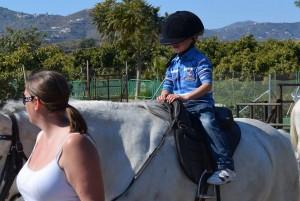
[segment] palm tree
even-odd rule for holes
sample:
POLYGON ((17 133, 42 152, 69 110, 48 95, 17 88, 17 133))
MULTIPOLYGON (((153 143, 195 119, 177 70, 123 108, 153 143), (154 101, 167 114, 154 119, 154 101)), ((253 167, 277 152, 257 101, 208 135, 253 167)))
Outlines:
POLYGON ((114 45, 123 50, 132 54, 127 56, 134 56, 137 64, 137 74, 136 97, 139 97, 141 72, 142 70, 144 55, 147 55, 158 41, 159 32, 161 27, 162 18, 158 17, 159 7, 155 8, 148 4, 143 0, 124 0, 117 3, 116 0, 108 0, 97 4, 92 10, 91 16, 93 17, 93 21, 102 37, 102 42, 114 45))

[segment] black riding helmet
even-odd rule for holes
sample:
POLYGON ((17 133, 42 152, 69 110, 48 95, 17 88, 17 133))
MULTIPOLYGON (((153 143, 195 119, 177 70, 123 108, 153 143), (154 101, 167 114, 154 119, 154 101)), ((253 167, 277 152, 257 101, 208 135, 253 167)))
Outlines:
POLYGON ((187 11, 178 11, 174 13, 170 15, 169 15, 164 23, 162 31, 162 39, 160 40, 160 44, 163 45, 169 45, 180 42, 186 39, 190 38, 194 36, 201 35, 204 33, 204 27, 202 22, 198 16, 191 12, 187 11))

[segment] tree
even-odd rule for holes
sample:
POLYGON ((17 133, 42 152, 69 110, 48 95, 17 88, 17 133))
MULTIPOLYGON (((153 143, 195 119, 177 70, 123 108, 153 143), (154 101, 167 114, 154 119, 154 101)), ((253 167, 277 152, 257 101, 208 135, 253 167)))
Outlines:
POLYGON ((82 40, 81 41, 79 44, 79 48, 85 49, 88 48, 94 47, 98 44, 95 43, 97 42, 96 39, 92 38, 86 38, 82 40))
POLYGON ((4 52, 11 53, 19 47, 26 44, 30 47, 31 51, 35 51, 42 43, 43 42, 46 35, 45 33, 38 32, 36 28, 27 29, 21 30, 16 30, 16 31, 10 28, 7 28, 7 34, 0 36, 0 52, 4 52))
POLYGON ((23 45, 19 47, 12 53, 2 57, 1 59, 0 68, 1 73, 0 76, 0 82, 1 86, 0 93, 0 106, 2 106, 6 101, 10 99, 15 99, 13 100, 19 99, 22 91, 24 91, 24 75, 22 70, 22 66, 27 65, 32 66, 33 59, 33 55, 30 51, 30 47, 27 45, 23 45))
POLYGON ((297 0, 294 2, 296 6, 300 8, 300 0, 297 0))
POLYGON ((73 71, 71 59, 65 54, 55 45, 47 45, 49 46, 44 46, 40 47, 37 51, 36 50, 34 56, 36 64, 35 66, 35 70, 42 69, 54 70, 59 72, 66 76, 67 79, 72 75, 73 71))
POLYGON ((141 73, 144 56, 147 55, 152 48, 158 41, 158 36, 161 26, 162 19, 158 15, 159 7, 155 8, 148 4, 143 0, 123 0, 117 3, 117 0, 107 0, 101 3, 98 3, 94 9, 92 9, 92 13, 93 21, 102 37, 102 42, 111 43, 123 50, 127 50, 130 58, 134 54, 137 66, 137 79, 136 96, 139 96, 140 86, 139 81, 141 77, 141 73))

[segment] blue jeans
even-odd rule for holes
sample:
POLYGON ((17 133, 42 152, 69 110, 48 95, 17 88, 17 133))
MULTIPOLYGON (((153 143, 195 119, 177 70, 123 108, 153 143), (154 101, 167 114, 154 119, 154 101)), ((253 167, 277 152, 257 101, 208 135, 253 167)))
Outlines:
POLYGON ((215 118, 214 106, 210 104, 204 102, 198 101, 190 101, 184 104, 187 110, 195 116, 201 121, 205 131, 204 134, 206 140, 213 159, 216 163, 218 169, 220 170, 228 168, 234 171, 234 162, 231 156, 231 151, 229 148, 227 136, 225 132, 220 128, 218 123, 215 118))

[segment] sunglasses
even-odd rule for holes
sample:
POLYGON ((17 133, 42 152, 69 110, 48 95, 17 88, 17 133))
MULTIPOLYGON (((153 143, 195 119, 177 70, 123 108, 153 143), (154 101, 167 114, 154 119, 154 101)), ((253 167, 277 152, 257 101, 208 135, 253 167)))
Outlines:
POLYGON ((24 106, 26 103, 27 102, 32 102, 33 101, 35 96, 27 96, 27 98, 23 92, 22 97, 24 106))

